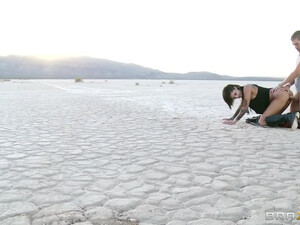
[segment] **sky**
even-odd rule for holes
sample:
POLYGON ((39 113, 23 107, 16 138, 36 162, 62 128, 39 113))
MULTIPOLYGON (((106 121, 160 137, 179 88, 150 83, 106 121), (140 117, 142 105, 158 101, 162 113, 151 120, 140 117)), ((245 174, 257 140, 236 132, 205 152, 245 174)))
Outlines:
POLYGON ((300 0, 130 0, 4 0, 0 0, 0 56, 13 55, 38 56, 50 60, 57 57, 76 56, 87 56, 127 63, 132 63, 166 72, 186 73, 190 72, 207 71, 224 75, 241 76, 287 77, 296 66, 296 58, 298 54, 291 42, 290 37, 296 30, 300 30, 300 22, 299 18, 300 0))

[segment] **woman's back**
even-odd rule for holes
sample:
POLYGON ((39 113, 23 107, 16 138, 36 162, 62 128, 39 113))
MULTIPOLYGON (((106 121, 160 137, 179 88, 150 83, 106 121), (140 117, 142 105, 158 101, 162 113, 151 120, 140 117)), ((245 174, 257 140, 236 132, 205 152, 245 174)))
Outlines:
POLYGON ((272 88, 266 88, 259 86, 255 84, 252 84, 258 88, 258 90, 256 96, 254 99, 251 99, 249 106, 252 109, 258 114, 263 114, 264 112, 270 104, 270 89, 272 88))

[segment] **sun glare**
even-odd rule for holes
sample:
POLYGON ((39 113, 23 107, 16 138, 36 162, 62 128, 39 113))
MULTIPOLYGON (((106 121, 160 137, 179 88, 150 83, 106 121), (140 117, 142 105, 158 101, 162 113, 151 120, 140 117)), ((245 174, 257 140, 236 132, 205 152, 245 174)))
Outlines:
POLYGON ((9 55, 34 56, 49 61, 69 57, 85 56, 129 63, 133 63, 167 72, 209 71, 222 74, 229 74, 235 76, 281 76, 289 71, 296 56, 289 39, 291 34, 300 28, 297 16, 300 1, 294 0, 283 2, 279 0, 248 0, 244 1, 232 0, 225 1, 219 0, 204 1, 192 0, 185 1, 181 0, 148 1, 134 0, 106 0, 48 0, 44 1, 34 0, 10 0, 4 1, 0 8, 0 20, 4 21, 1 26, 0 56, 9 55), (268 10, 271 3, 273 10, 268 10), (283 12, 289 12, 279 17, 283 12), (249 61, 253 66, 249 67, 249 61))

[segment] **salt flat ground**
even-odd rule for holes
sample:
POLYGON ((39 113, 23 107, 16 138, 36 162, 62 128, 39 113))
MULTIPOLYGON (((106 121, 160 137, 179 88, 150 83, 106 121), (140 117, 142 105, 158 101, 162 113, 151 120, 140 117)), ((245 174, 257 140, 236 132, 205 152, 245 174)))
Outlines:
MULTIPOLYGON (((159 80, 87 80, 82 83, 76 83, 72 80, 14 80, 0 83, 0 225, 74 224, 81 225, 115 224, 222 225, 259 225, 300 224, 295 215, 300 209, 300 166, 299 162, 300 150, 300 130, 292 132, 288 129, 262 128, 246 124, 243 119, 237 124, 233 126, 221 124, 221 119, 233 114, 222 100, 221 91, 226 82, 220 81, 177 81, 173 84, 159 80), (278 213, 283 218, 275 218, 278 213)), ((265 86, 275 86, 272 82, 256 83, 265 86)))

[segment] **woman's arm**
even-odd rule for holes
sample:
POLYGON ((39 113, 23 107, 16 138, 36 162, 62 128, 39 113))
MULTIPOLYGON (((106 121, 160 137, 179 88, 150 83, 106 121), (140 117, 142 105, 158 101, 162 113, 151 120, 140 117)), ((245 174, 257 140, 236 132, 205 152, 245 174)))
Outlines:
POLYGON ((230 120, 234 120, 240 112, 241 108, 242 110, 243 101, 244 100, 242 100, 238 108, 234 114, 230 119, 230 120))
POLYGON ((242 108, 241 109, 237 117, 236 117, 234 121, 235 121, 235 123, 239 121, 248 111, 249 103, 245 100, 243 100, 242 108))
POLYGON ((242 107, 242 101, 241 103, 236 111, 233 116, 229 118, 225 118, 223 119, 223 123, 227 124, 231 123, 240 112, 240 111, 242 107))

